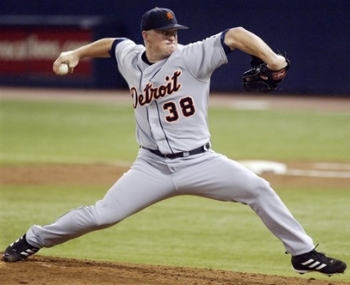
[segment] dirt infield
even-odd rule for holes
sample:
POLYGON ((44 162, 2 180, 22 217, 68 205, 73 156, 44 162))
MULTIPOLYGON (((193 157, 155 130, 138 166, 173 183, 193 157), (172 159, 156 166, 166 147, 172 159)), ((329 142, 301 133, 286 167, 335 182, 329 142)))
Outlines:
POLYGON ((259 274, 252 274, 206 269, 194 269, 181 267, 151 266, 139 264, 129 264, 102 262, 36 256, 27 261, 11 264, 0 262, 0 268, 2 273, 0 277, 0 283, 5 285, 16 285, 20 284, 37 285, 84 285, 109 284, 128 285, 238 285, 341 285, 350 284, 342 282, 310 279, 305 279, 294 277, 288 277, 274 276, 259 274))
MULTIPOLYGON (((249 285, 333 285, 350 284, 350 282, 333 281, 337 279, 322 280, 311 278, 288 277, 207 269, 129 264, 113 262, 100 262, 85 260, 66 259, 36 255, 24 262, 12 263, 12 264, 0 262, 0 284, 9 285, 27 284, 32 285, 60 285, 105 284, 134 285, 249 285)), ((5 166, 1 167, 2 177, 2 184, 7 185, 111 185, 128 167, 122 166, 99 164, 64 164, 49 165, 25 166, 5 166)), ((308 98, 301 98, 297 100, 291 97, 280 98, 264 97, 266 98, 236 96, 232 98, 218 96, 211 100, 214 105, 230 104, 237 108, 246 107, 247 101, 251 108, 261 108, 270 107, 282 109, 293 109, 339 111, 350 112, 350 100, 346 99, 308 98)), ((125 92, 117 98, 110 92, 100 93, 98 97, 88 92, 77 91, 69 96, 62 96, 61 90, 21 90, 3 88, 2 98, 24 98, 31 100, 44 99, 43 95, 50 94, 44 98, 48 100, 58 98, 69 100, 79 100, 83 97, 87 100, 102 100, 113 102, 117 100, 125 102, 131 98, 125 92)), ((329 185, 343 187, 350 184, 350 178, 335 178, 293 177, 286 175, 276 175, 269 173, 265 175, 268 180, 275 185, 302 185, 306 186, 329 185)), ((313 165, 295 162, 293 166, 289 164, 287 168, 310 169, 313 165)), ((343 165, 348 168, 349 164, 343 165)))

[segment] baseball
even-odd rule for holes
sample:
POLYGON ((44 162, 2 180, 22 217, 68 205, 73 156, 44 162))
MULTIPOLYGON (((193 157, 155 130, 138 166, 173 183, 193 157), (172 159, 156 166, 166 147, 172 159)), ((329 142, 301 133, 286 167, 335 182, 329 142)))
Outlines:
POLYGON ((67 64, 66 63, 62 63, 59 67, 58 69, 58 73, 56 74, 60 75, 64 75, 68 74, 69 69, 67 64))

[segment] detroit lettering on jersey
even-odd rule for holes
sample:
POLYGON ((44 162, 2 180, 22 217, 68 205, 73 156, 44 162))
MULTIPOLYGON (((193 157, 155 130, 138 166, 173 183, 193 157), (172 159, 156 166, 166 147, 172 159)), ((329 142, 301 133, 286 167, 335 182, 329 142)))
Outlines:
POLYGON ((151 82, 146 84, 146 86, 143 90, 142 94, 137 94, 137 90, 134 86, 130 89, 133 100, 133 105, 135 109, 139 103, 142 107, 143 105, 148 104, 152 102, 152 100, 156 100, 159 98, 167 96, 179 91, 182 85, 179 83, 178 79, 181 75, 183 73, 179 70, 174 72, 172 76, 166 76, 165 79, 166 83, 153 88, 153 84, 151 82))

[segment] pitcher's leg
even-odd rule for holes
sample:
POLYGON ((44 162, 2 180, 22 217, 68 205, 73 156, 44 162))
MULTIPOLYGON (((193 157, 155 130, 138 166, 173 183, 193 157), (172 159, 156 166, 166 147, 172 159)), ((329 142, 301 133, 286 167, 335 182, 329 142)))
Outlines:
POLYGON ((53 223, 48 225, 42 226, 34 225, 26 232, 26 239, 31 245, 39 248, 44 247, 51 247, 57 245, 95 230, 99 230, 113 225, 121 221, 131 215, 158 201, 165 199, 174 195, 172 182, 170 177, 163 174, 154 168, 151 168, 139 161, 134 164, 131 169, 120 178, 111 188, 106 194, 104 198, 92 206, 86 206, 74 209, 66 213, 53 223), (150 168, 145 171, 146 167, 150 168))
POLYGON ((184 186, 184 192, 188 194, 197 195, 224 201, 234 201, 249 205, 256 213, 270 231, 282 241, 287 251, 293 255, 297 255, 312 250, 314 246, 312 239, 306 234, 304 230, 271 187, 267 181, 259 177, 251 171, 237 162, 233 161, 222 155, 213 152, 205 154, 206 158, 201 161, 194 161, 195 172, 183 171, 177 180, 179 184, 184 186), (190 188, 186 185, 192 185, 190 188))
POLYGON ((275 192, 264 179, 263 181, 257 182, 259 184, 254 192, 253 197, 242 200, 253 209, 271 232, 282 241, 287 251, 293 255, 298 255, 310 251, 315 248, 313 241, 310 236, 307 235, 303 228, 291 213, 275 192))

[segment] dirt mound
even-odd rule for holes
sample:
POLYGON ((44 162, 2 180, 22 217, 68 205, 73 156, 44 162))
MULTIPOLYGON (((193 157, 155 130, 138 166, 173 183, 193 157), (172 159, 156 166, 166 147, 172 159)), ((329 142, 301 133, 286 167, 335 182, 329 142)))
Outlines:
POLYGON ((287 277, 258 274, 254 274, 206 269, 200 269, 180 267, 156 266, 137 264, 131 264, 68 259, 38 256, 31 257, 31 258, 24 262, 10 263, 0 262, 0 284, 13 285, 25 284, 32 285, 66 285, 99 284, 138 285, 220 285, 330 285, 340 285, 350 284, 342 282, 336 281, 321 280, 292 277, 287 277))

